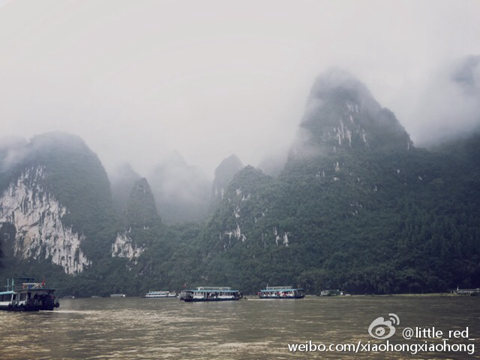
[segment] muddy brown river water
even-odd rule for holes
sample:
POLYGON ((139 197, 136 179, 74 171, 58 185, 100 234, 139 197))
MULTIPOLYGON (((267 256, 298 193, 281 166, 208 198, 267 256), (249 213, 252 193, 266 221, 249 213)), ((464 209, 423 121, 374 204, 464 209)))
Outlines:
POLYGON ((395 359, 480 359, 480 297, 431 296, 349 296, 345 297, 309 297, 298 300, 260 300, 250 296, 248 300, 211 303, 185 303, 176 299, 103 298, 60 300, 61 308, 51 312, 23 313, 0 312, 0 359, 237 359, 395 359), (374 335, 389 335, 393 326, 395 333, 387 339, 376 339, 368 332, 372 322, 381 317, 380 322, 392 321, 384 325, 385 330, 370 329, 374 335), (406 328, 414 330, 413 339, 404 339, 403 334, 410 335, 406 328), (437 348, 422 349, 422 345, 437 348), (435 330, 437 336, 428 336, 435 330), (398 346, 411 346, 407 350, 398 346))

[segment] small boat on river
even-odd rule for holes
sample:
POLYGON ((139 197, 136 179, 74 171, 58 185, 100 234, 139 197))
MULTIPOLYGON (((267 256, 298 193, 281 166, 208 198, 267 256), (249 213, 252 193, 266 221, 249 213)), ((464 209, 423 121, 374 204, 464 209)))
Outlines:
POLYGON ((149 291, 145 296, 145 298, 175 298, 177 297, 177 293, 168 291, 149 291))
POLYGON ((113 293, 115 294, 110 294, 110 297, 113 298, 125 298, 126 296, 126 294, 120 293, 113 293))
POLYGON ((17 311, 28 311, 51 310, 60 306, 54 295, 55 290, 46 286, 45 281, 37 282, 32 278, 19 278, 17 279, 7 279, 6 291, 0 292, 0 310, 17 311))
POLYGON ((294 288, 290 286, 280 286, 268 287, 259 291, 258 295, 260 299, 297 299, 304 298, 305 294, 304 289, 300 288, 294 288))
POLYGON ((233 290, 229 287, 198 287, 193 290, 183 290, 180 294, 180 300, 187 302, 219 301, 233 301, 241 299, 243 297, 239 290, 233 290))

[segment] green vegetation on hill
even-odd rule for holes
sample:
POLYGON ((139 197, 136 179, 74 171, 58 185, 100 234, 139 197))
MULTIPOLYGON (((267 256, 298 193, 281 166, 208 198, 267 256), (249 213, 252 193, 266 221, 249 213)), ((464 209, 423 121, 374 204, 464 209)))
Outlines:
POLYGON ((251 168, 243 169, 231 182, 224 199, 208 224, 201 240, 202 276, 214 283, 229 283, 251 293, 263 285, 276 283, 303 286, 311 293, 319 293, 321 289, 338 288, 355 293, 387 293, 444 291, 457 287, 480 287, 480 231, 478 220, 480 213, 480 186, 478 174, 478 137, 451 143, 435 152, 414 148, 408 135, 390 111, 381 108, 364 86, 344 73, 333 72, 318 80, 311 93, 309 110, 302 122, 302 136, 293 148, 285 168, 278 178, 270 178, 251 168))
MULTIPOLYGON (((3 276, 37 274, 57 287, 61 293, 78 296, 101 295, 117 292, 138 295, 152 289, 179 289, 200 285, 231 285, 251 294, 267 284, 289 284, 305 287, 308 293, 318 293, 325 288, 339 288, 352 293, 392 293, 445 291, 457 287, 478 287, 480 276, 480 248, 478 219, 480 215, 480 189, 476 151, 475 142, 465 139, 431 151, 414 149, 397 152, 344 152, 306 158, 291 158, 278 178, 271 177, 252 167, 243 168, 231 181, 220 204, 205 224, 162 225, 155 212, 153 197, 143 183, 132 189, 125 220, 115 218, 102 222, 79 216, 75 221, 91 221, 98 226, 94 238, 95 261, 88 270, 72 278, 46 260, 20 261, 5 251, 3 276), (131 227, 130 234, 136 245, 146 247, 144 252, 135 263, 125 258, 112 258, 110 246, 116 236, 126 226, 131 227), (103 231, 106 251, 97 245, 103 231), (452 147, 464 153, 452 152, 452 147)), ((65 186, 59 181, 56 186, 65 186)))
POLYGON ((70 225, 74 231, 85 235, 86 241, 83 248, 89 258, 96 259, 101 254, 109 250, 116 219, 113 211, 109 180, 103 166, 95 153, 90 150, 79 137, 61 133, 49 133, 34 137, 29 145, 31 149, 30 163, 26 166, 45 166, 46 171, 45 186, 46 190, 53 194, 68 210, 62 220, 66 225, 70 225))
POLYGON ((465 164, 459 167, 453 159, 417 149, 408 152, 329 156, 290 163, 278 180, 259 175, 252 169, 246 169, 237 175, 226 194, 226 199, 209 223, 203 241, 205 249, 203 275, 216 283, 227 282, 251 292, 263 284, 283 283, 303 286, 312 294, 326 288, 338 288, 355 293, 388 293, 445 291, 457 287, 478 287, 480 276, 480 248, 478 219, 480 215, 480 183, 468 175, 469 166, 465 164), (246 239, 225 236, 225 232, 235 228, 237 223, 246 239), (243 203, 236 190, 241 188, 243 203), (341 163, 338 171, 331 165, 341 163), (285 234, 288 238, 288 244, 283 243, 285 234))

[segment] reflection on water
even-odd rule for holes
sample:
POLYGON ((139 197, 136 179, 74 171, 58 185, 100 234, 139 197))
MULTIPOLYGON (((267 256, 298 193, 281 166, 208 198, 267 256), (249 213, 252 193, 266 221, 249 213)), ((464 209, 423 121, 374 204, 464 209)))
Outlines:
POLYGON ((295 353, 289 353, 287 343, 304 343, 310 339, 314 343, 356 343, 360 340, 374 343, 383 341, 372 339, 366 330, 374 318, 394 313, 400 317, 399 331, 391 338, 391 342, 403 342, 400 330, 407 326, 435 327, 444 330, 462 329, 468 326, 476 347, 480 347, 480 298, 470 297, 353 297, 309 297, 299 300, 264 300, 252 299, 233 302, 198 303, 185 303, 175 299, 105 298, 62 300, 60 309, 54 312, 20 313, 0 312, 0 359, 248 359, 326 358, 331 359, 401 359, 408 358, 453 359, 480 358, 477 348, 474 355, 447 353, 422 354, 415 356, 404 353, 377 354, 373 353, 295 353))

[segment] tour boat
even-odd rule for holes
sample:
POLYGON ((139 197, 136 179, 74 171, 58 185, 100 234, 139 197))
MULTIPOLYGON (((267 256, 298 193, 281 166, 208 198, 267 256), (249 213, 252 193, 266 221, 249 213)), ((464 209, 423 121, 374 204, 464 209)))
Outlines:
POLYGON ((40 283, 31 278, 21 278, 16 281, 13 279, 7 279, 6 291, 0 292, 0 310, 19 311, 53 310, 54 308, 59 307, 59 303, 55 300, 54 289, 46 287, 45 281, 40 283))
POLYGON ((145 296, 145 298, 176 298, 177 296, 178 295, 174 292, 166 291, 149 291, 145 296))
POLYGON ((305 294, 304 289, 300 288, 294 288, 290 286, 280 286, 268 287, 259 291, 258 295, 260 299, 297 299, 304 298, 305 294))
POLYGON ((233 290, 229 287, 198 287, 193 290, 183 290, 180 295, 180 299, 186 302, 216 301, 231 301, 238 300, 242 298, 242 294, 237 290, 233 290))

